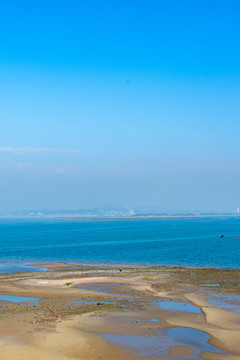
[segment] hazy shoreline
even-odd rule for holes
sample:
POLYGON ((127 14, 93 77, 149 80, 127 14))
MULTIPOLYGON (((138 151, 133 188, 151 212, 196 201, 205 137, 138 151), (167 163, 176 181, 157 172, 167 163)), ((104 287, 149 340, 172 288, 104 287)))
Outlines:
MULTIPOLYGON (((74 268, 80 268, 84 267, 93 268, 99 267, 100 268, 117 268, 122 269, 126 268, 145 269, 162 269, 169 270, 174 269, 197 270, 230 271, 240 271, 240 266, 236 268, 225 267, 201 266, 166 265, 156 264, 150 265, 152 264, 127 264, 119 263, 95 262, 97 263, 91 262, 83 262, 85 261, 71 263, 62 261, 45 261, 47 262, 39 261, 33 262, 29 260, 27 263, 26 261, 13 263, 11 262, 5 262, 4 265, 0 265, 0 274, 9 273, 5 272, 1 273, 1 268, 9 268, 22 267, 26 269, 22 272, 35 272, 30 268, 42 268, 42 271, 47 270, 69 268, 70 265, 74 268)), ((20 271, 16 271, 12 272, 8 272, 12 274, 17 273, 22 273, 20 271)))
POLYGON ((125 220, 131 220, 166 219, 183 219, 214 218, 240 218, 240 214, 202 214, 196 215, 198 214, 186 215, 164 215, 166 214, 158 215, 150 215, 128 216, 109 216, 87 215, 68 215, 65 214, 61 215, 47 215, 43 216, 43 215, 39 216, 35 215, 36 216, 1 216, 0 214, 0 219, 19 220, 48 220, 46 219, 52 220, 57 219, 55 220, 69 219, 77 221, 104 221, 125 220))

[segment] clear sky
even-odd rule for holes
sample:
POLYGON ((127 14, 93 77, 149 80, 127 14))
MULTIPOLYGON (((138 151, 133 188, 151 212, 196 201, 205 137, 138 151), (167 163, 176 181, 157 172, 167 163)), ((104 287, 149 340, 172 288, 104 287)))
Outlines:
POLYGON ((72 209, 96 207, 111 203, 131 208, 142 205, 168 209, 219 211, 233 211, 240 206, 240 81, 240 4, 238 0, 164 1, 159 0, 85 1, 80 0, 56 1, 12 1, 1 2, 0 24, 0 210, 38 209, 45 208, 59 209, 64 208, 72 209))

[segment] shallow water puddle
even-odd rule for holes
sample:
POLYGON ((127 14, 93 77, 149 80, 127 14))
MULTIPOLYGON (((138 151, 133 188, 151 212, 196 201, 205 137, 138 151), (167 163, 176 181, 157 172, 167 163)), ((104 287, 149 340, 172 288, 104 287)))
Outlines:
POLYGON ((196 353, 200 354, 200 352, 205 351, 215 352, 219 353, 223 353, 224 352, 220 350, 214 346, 208 343, 210 336, 206 333, 205 332, 190 328, 182 327, 175 327, 177 328, 172 328, 168 330, 167 329, 167 334, 168 338, 174 341, 179 345, 189 346, 190 347, 195 350, 196 353))
POLYGON ((232 302, 236 302, 240 304, 240 295, 229 294, 215 293, 208 292, 208 294, 209 294, 214 297, 217 298, 224 299, 226 301, 232 302))
POLYGON ((0 301, 4 301, 17 303, 34 302, 38 302, 39 300, 38 298, 30 297, 21 296, 5 295, 0 295, 0 301))
POLYGON ((115 283, 101 283, 97 284, 85 284, 80 286, 79 288, 83 290, 87 290, 92 291, 106 293, 112 294, 113 293, 115 288, 121 286, 121 284, 115 283))
POLYGON ((238 295, 231 295, 215 294, 211 293, 211 298, 208 299, 208 301, 211 305, 228 310, 229 311, 240 313, 240 296, 238 295))
POLYGON ((219 286, 218 282, 217 284, 201 284, 198 286, 205 287, 218 287, 219 286))
POLYGON ((166 354, 169 346, 169 344, 162 342, 158 336, 141 336, 110 334, 102 334, 103 337, 108 341, 115 344, 122 346, 130 347, 131 349, 135 350, 137 355, 141 356, 146 357, 152 356, 160 354, 166 354))
POLYGON ((217 299, 208 299, 208 301, 210 304, 220 308, 222 308, 232 312, 240 313, 240 305, 234 304, 229 303, 223 300, 217 299))
MULTIPOLYGON (((189 328, 179 327, 166 330, 158 330, 155 336, 141 336, 110 334, 101 334, 106 340, 110 342, 121 346, 125 346, 130 348, 134 351, 135 355, 146 357, 154 356, 159 355, 166 356, 170 348, 174 346, 185 346, 191 349, 194 353, 187 356, 186 354, 183 358, 186 359, 200 359, 200 352, 206 351, 218 353, 222 353, 222 351, 212 345, 208 343, 209 335, 201 331, 189 328)), ((176 358, 178 359, 182 359, 181 355, 176 358)))
POLYGON ((183 312, 187 312, 192 313, 199 314, 201 313, 201 309, 191 303, 187 301, 183 301, 165 300, 160 300, 154 303, 154 304, 161 308, 161 309, 166 310, 173 311, 181 313, 183 312))
POLYGON ((149 321, 156 323, 160 321, 159 319, 153 318, 149 321))
POLYGON ((26 265, 19 264, 15 265, 1 265, 0 268, 0 274, 11 273, 29 272, 35 272, 46 271, 50 271, 46 268, 34 267, 34 264, 33 266, 29 265, 30 266, 26 265))

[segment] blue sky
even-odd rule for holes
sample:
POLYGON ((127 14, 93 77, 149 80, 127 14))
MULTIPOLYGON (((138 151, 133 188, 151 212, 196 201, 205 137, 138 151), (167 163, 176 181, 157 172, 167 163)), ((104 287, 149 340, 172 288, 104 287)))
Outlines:
POLYGON ((240 194, 239 190, 240 168, 239 145, 240 123, 239 95, 240 63, 240 8, 239 1, 123 1, 119 2, 105 1, 11 1, 1 4, 0 25, 0 210, 36 209, 87 208, 113 203, 132 208, 143 205, 170 209, 220 211, 234 211, 240 204, 240 194))

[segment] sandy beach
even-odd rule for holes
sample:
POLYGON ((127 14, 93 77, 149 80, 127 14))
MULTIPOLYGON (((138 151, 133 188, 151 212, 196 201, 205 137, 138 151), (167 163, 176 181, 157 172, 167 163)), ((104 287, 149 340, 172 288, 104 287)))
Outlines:
POLYGON ((61 263, 39 264, 37 266, 50 269, 48 271, 8 274, 0 274, 0 315, 1 321, 0 334, 1 360, 33 360, 48 359, 52 360, 95 359, 176 359, 240 359, 240 305, 239 270, 231 270, 155 267, 141 267, 91 266, 61 263))

